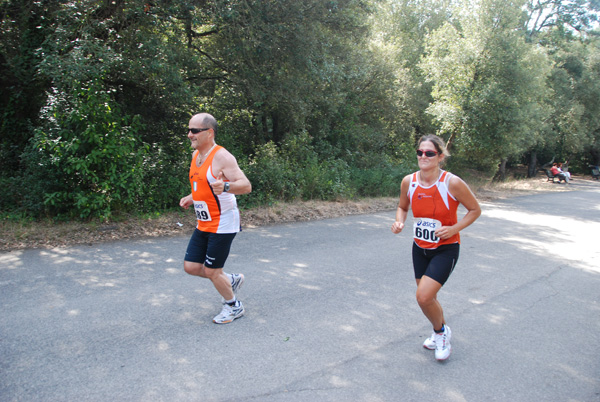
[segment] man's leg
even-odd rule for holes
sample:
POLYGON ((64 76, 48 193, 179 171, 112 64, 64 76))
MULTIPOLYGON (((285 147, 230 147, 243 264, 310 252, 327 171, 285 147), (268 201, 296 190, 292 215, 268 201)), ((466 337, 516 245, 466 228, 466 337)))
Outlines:
POLYGON ((207 268, 202 264, 188 261, 184 261, 184 266, 185 272, 191 275, 197 276, 209 279, 213 284, 214 287, 225 300, 232 300, 234 296, 230 280, 223 271, 223 268, 207 268))

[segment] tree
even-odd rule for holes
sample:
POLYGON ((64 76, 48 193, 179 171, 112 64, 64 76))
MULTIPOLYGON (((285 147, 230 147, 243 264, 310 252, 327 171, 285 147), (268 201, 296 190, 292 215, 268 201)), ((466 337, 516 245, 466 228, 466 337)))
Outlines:
MULTIPOLYGON (((37 177, 35 164, 29 158, 36 160, 35 146, 26 151, 26 145, 33 140, 35 131, 49 122, 40 120, 45 115, 43 111, 55 107, 54 100, 58 98, 65 104, 85 106, 78 98, 82 88, 95 87, 100 83, 104 88, 93 90, 93 94, 102 94, 110 108, 99 108, 95 113, 106 113, 105 119, 114 119, 120 126, 120 119, 135 119, 145 130, 135 129, 139 147, 152 146, 153 156, 146 162, 146 169, 135 172, 142 175, 144 189, 149 193, 147 197, 140 197, 143 203, 138 207, 171 205, 174 192, 180 193, 186 177, 173 181, 183 169, 187 143, 183 127, 187 118, 197 103, 196 87, 189 84, 190 77, 200 76, 198 65, 188 50, 178 28, 183 25, 186 3, 174 2, 177 7, 164 2, 164 8, 145 6, 143 1, 114 1, 84 0, 57 2, 28 2, 19 6, 11 2, 11 8, 3 14, 3 21, 8 21, 17 10, 21 15, 32 14, 41 25, 35 28, 44 35, 35 42, 36 49, 27 54, 31 63, 31 72, 22 80, 15 79, 16 85, 3 81, 4 93, 12 99, 24 98, 18 82, 36 83, 35 93, 28 98, 29 104, 3 108, 4 115, 21 117, 22 122, 3 135, 3 151, 9 148, 13 152, 1 161, 13 163, 13 172, 3 168, 2 174, 12 182, 23 183, 18 177, 37 177)), ((5 22, 1 33, 10 39, 4 43, 3 54, 17 54, 18 34, 24 32, 13 32, 5 22)), ((28 189, 18 185, 9 187, 8 201, 23 199, 28 189)), ((92 126, 73 134, 84 143, 94 140, 85 136, 96 131, 92 126)), ((128 194, 138 190, 119 188, 128 194)), ((9 118, 2 121, 8 126, 9 118)), ((60 119, 65 124, 69 119, 60 119)))
POLYGON ((421 65, 427 76, 433 83, 433 102, 429 110, 440 124, 440 133, 446 138, 455 155, 479 169, 491 169, 512 155, 517 155, 534 143, 546 118, 547 112, 543 106, 545 94, 545 79, 550 67, 545 54, 526 44, 518 31, 521 2, 468 1, 455 11, 455 24, 447 23, 427 37, 427 54, 421 65))
POLYGON ((52 19, 47 17, 55 12, 59 6, 58 2, 26 0, 9 0, 0 2, 0 146, 0 172, 6 175, 20 171, 19 159, 30 137, 30 129, 38 124, 38 113, 45 101, 45 92, 48 86, 48 78, 39 73, 39 65, 42 60, 39 50, 52 29, 52 19))
POLYGON ((589 164, 596 166, 600 166, 600 102, 598 101, 600 98, 600 39, 596 38, 587 45, 587 56, 584 64, 585 68, 579 87, 579 92, 581 101, 585 106, 582 118, 585 123, 588 136, 588 140, 584 146, 584 150, 588 153, 589 157, 582 161, 584 165, 589 164))
MULTIPOLYGON (((597 52, 597 33, 591 30, 597 22, 600 9, 600 2, 596 1, 528 1, 524 27, 529 41, 543 46, 554 62, 547 84, 551 91, 551 95, 548 99, 548 105, 552 110, 543 138, 531 148, 530 155, 534 156, 539 153, 547 160, 556 159, 569 160, 586 165, 578 156, 584 150, 588 150, 591 160, 595 159, 593 148, 596 142, 597 120, 599 92, 594 77, 598 77, 595 71, 593 54, 597 52)), ((534 171, 530 162, 530 175, 534 171)))
POLYGON ((555 66, 550 77, 549 84, 553 90, 552 104, 553 108, 551 132, 552 143, 546 143, 545 150, 563 159, 578 159, 584 169, 588 163, 597 164, 598 160, 598 140, 600 136, 600 86, 598 82, 600 75, 600 69, 599 50, 596 42, 572 42, 560 49, 553 55, 555 66), (581 158, 583 151, 587 152, 587 158, 581 158))
POLYGON ((360 47, 367 33, 366 16, 369 11, 364 2, 353 0, 343 0, 328 2, 313 0, 295 0, 255 1, 214 2, 211 9, 211 19, 218 34, 213 37, 195 37, 192 42, 195 48, 200 49, 227 73, 227 80, 220 83, 229 93, 241 94, 253 116, 253 123, 258 130, 254 142, 263 143, 272 140, 279 145, 287 133, 297 133, 306 128, 307 121, 318 105, 332 106, 341 101, 347 80, 356 78, 355 71, 369 62, 365 59, 355 69, 348 61, 355 51, 352 47, 360 47))
POLYGON ((452 0, 389 0, 380 4, 377 15, 373 18, 374 44, 379 50, 381 58, 389 63, 394 75, 391 88, 397 91, 391 99, 397 104, 396 118, 393 125, 394 129, 412 134, 406 140, 413 136, 419 136, 436 131, 430 114, 425 113, 429 103, 433 101, 431 97, 431 83, 426 81, 422 69, 417 67, 425 51, 425 38, 428 33, 439 28, 445 23, 451 20, 452 15, 451 10, 452 0))
POLYGON ((556 29, 564 33, 569 31, 578 33, 583 36, 591 29, 598 20, 598 16, 600 11, 600 1, 596 0, 528 0, 526 3, 526 17, 523 24, 523 29, 530 41, 535 37, 546 31, 556 29))
MULTIPOLYGON (((98 107, 97 121, 113 120, 121 128, 135 120, 139 124, 126 132, 136 132, 139 147, 150 149, 150 153, 142 154, 144 169, 136 171, 142 176, 141 187, 145 193, 139 209, 170 206, 185 187, 185 174, 189 145, 183 128, 190 115, 200 110, 211 112, 220 120, 219 142, 244 155, 260 154, 261 147, 273 140, 278 148, 288 146, 288 137, 301 136, 313 143, 298 142, 308 154, 294 155, 298 162, 321 164, 319 154, 328 154, 331 160, 316 169, 336 165, 338 155, 347 155, 345 146, 354 147, 352 155, 376 154, 386 143, 385 127, 372 104, 383 107, 389 104, 378 77, 385 76, 385 64, 375 62, 367 45, 370 3, 361 0, 315 1, 227 0, 165 0, 150 2, 139 0, 81 0, 56 2, 54 8, 44 7, 40 20, 52 22, 36 44, 33 76, 40 78, 40 100, 28 113, 32 119, 19 132, 23 139, 15 151, 4 159, 15 165, 14 174, 3 171, 1 179, 11 193, 0 200, 3 205, 12 204, 27 192, 26 187, 9 185, 24 182, 21 177, 38 178, 34 169, 50 159, 62 166, 70 166, 68 174, 77 177, 83 172, 72 171, 73 166, 85 170, 83 148, 72 144, 93 142, 100 126, 92 121, 86 126, 73 107, 88 110, 80 98, 82 88, 95 88, 88 96, 105 101, 109 108, 98 107), (75 152, 80 161, 75 165, 53 159, 65 157, 64 149, 75 152), (52 124, 58 121, 70 135, 56 135, 62 129, 52 124), (373 135, 362 135, 368 126, 373 135), (63 109, 55 107, 58 98, 63 109)), ((46 203, 47 214, 61 213, 62 206, 68 209, 73 187, 65 180, 62 190, 57 179, 47 194, 64 194, 60 201, 46 203)), ((5 24, 1 29, 5 37, 18 38, 5 24)), ((16 54, 17 39, 5 48, 16 54)), ((89 216, 106 213, 105 209, 89 212, 89 216)))

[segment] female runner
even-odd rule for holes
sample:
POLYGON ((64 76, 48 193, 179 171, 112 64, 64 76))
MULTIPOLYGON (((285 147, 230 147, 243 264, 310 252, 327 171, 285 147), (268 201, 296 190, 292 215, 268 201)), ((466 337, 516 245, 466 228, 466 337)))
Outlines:
POLYGON ((436 295, 452 273, 459 256, 460 240, 459 232, 474 222, 482 214, 478 201, 465 182, 457 176, 443 170, 440 166, 448 155, 443 139, 435 135, 426 135, 419 140, 417 152, 419 171, 407 176, 402 180, 400 197, 395 221, 392 226, 392 232, 396 234, 403 230, 409 209, 412 209, 414 219, 413 228, 414 240, 412 254, 413 264, 417 286, 416 299, 422 311, 433 326, 433 334, 425 340, 423 346, 428 349, 435 349, 435 358, 440 361, 446 360, 451 354, 451 331, 444 318, 443 310, 436 295), (457 218, 457 209, 460 203, 466 208, 467 212, 459 222, 457 218))

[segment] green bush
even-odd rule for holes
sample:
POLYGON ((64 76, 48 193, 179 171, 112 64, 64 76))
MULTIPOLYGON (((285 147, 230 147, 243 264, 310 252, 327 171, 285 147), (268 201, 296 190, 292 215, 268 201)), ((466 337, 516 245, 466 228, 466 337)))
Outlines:
POLYGON ((114 211, 134 210, 142 193, 143 175, 142 164, 147 148, 139 139, 139 133, 143 128, 137 117, 122 116, 118 107, 111 99, 110 94, 102 89, 102 83, 98 80, 74 90, 70 97, 50 97, 50 105, 43 113, 44 127, 36 130, 25 154, 28 173, 33 178, 45 175, 47 180, 42 181, 43 191, 37 194, 43 201, 44 208, 50 215, 83 218, 109 218, 114 211))
POLYGON ((359 169, 361 168, 352 168, 351 172, 352 182, 352 187, 356 189, 357 195, 363 197, 398 196, 400 193, 400 188, 402 179, 413 171, 411 168, 403 165, 396 166, 388 165, 383 166, 359 169))
POLYGON ((280 200, 287 201, 296 199, 300 193, 297 173, 292 170, 289 162, 281 154, 273 142, 270 142, 262 146, 257 147, 257 152, 246 162, 238 159, 238 163, 252 184, 253 189, 251 194, 245 197, 238 197, 242 207, 250 207, 262 205, 268 205, 280 200))
POLYGON ((350 169, 346 162, 331 158, 320 160, 318 155, 310 144, 310 138, 304 133, 296 137, 291 138, 279 148, 272 142, 258 147, 256 153, 246 162, 237 160, 251 182, 253 187, 252 193, 246 197, 239 197, 240 205, 245 208, 260 205, 268 205, 278 201, 292 201, 300 199, 306 200, 311 199, 331 200, 352 197, 354 192, 350 185, 350 169))
POLYGON ((156 144, 150 148, 143 162, 143 181, 141 198, 139 206, 140 212, 151 213, 151 212, 168 210, 178 206, 180 198, 189 194, 191 190, 188 175, 192 153, 189 148, 184 151, 177 152, 177 150, 171 149, 166 149, 156 144))

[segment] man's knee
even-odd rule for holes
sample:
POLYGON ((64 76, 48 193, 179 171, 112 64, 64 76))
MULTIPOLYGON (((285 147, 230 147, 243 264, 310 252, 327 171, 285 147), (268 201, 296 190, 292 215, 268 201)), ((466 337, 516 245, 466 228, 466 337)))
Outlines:
POLYGON ((204 271, 204 276, 212 281, 217 280, 223 273, 223 268, 206 268, 205 266, 204 271))
POLYGON ((184 261, 184 271, 188 274, 196 276, 205 276, 204 273, 205 268, 203 264, 188 261, 184 261))

